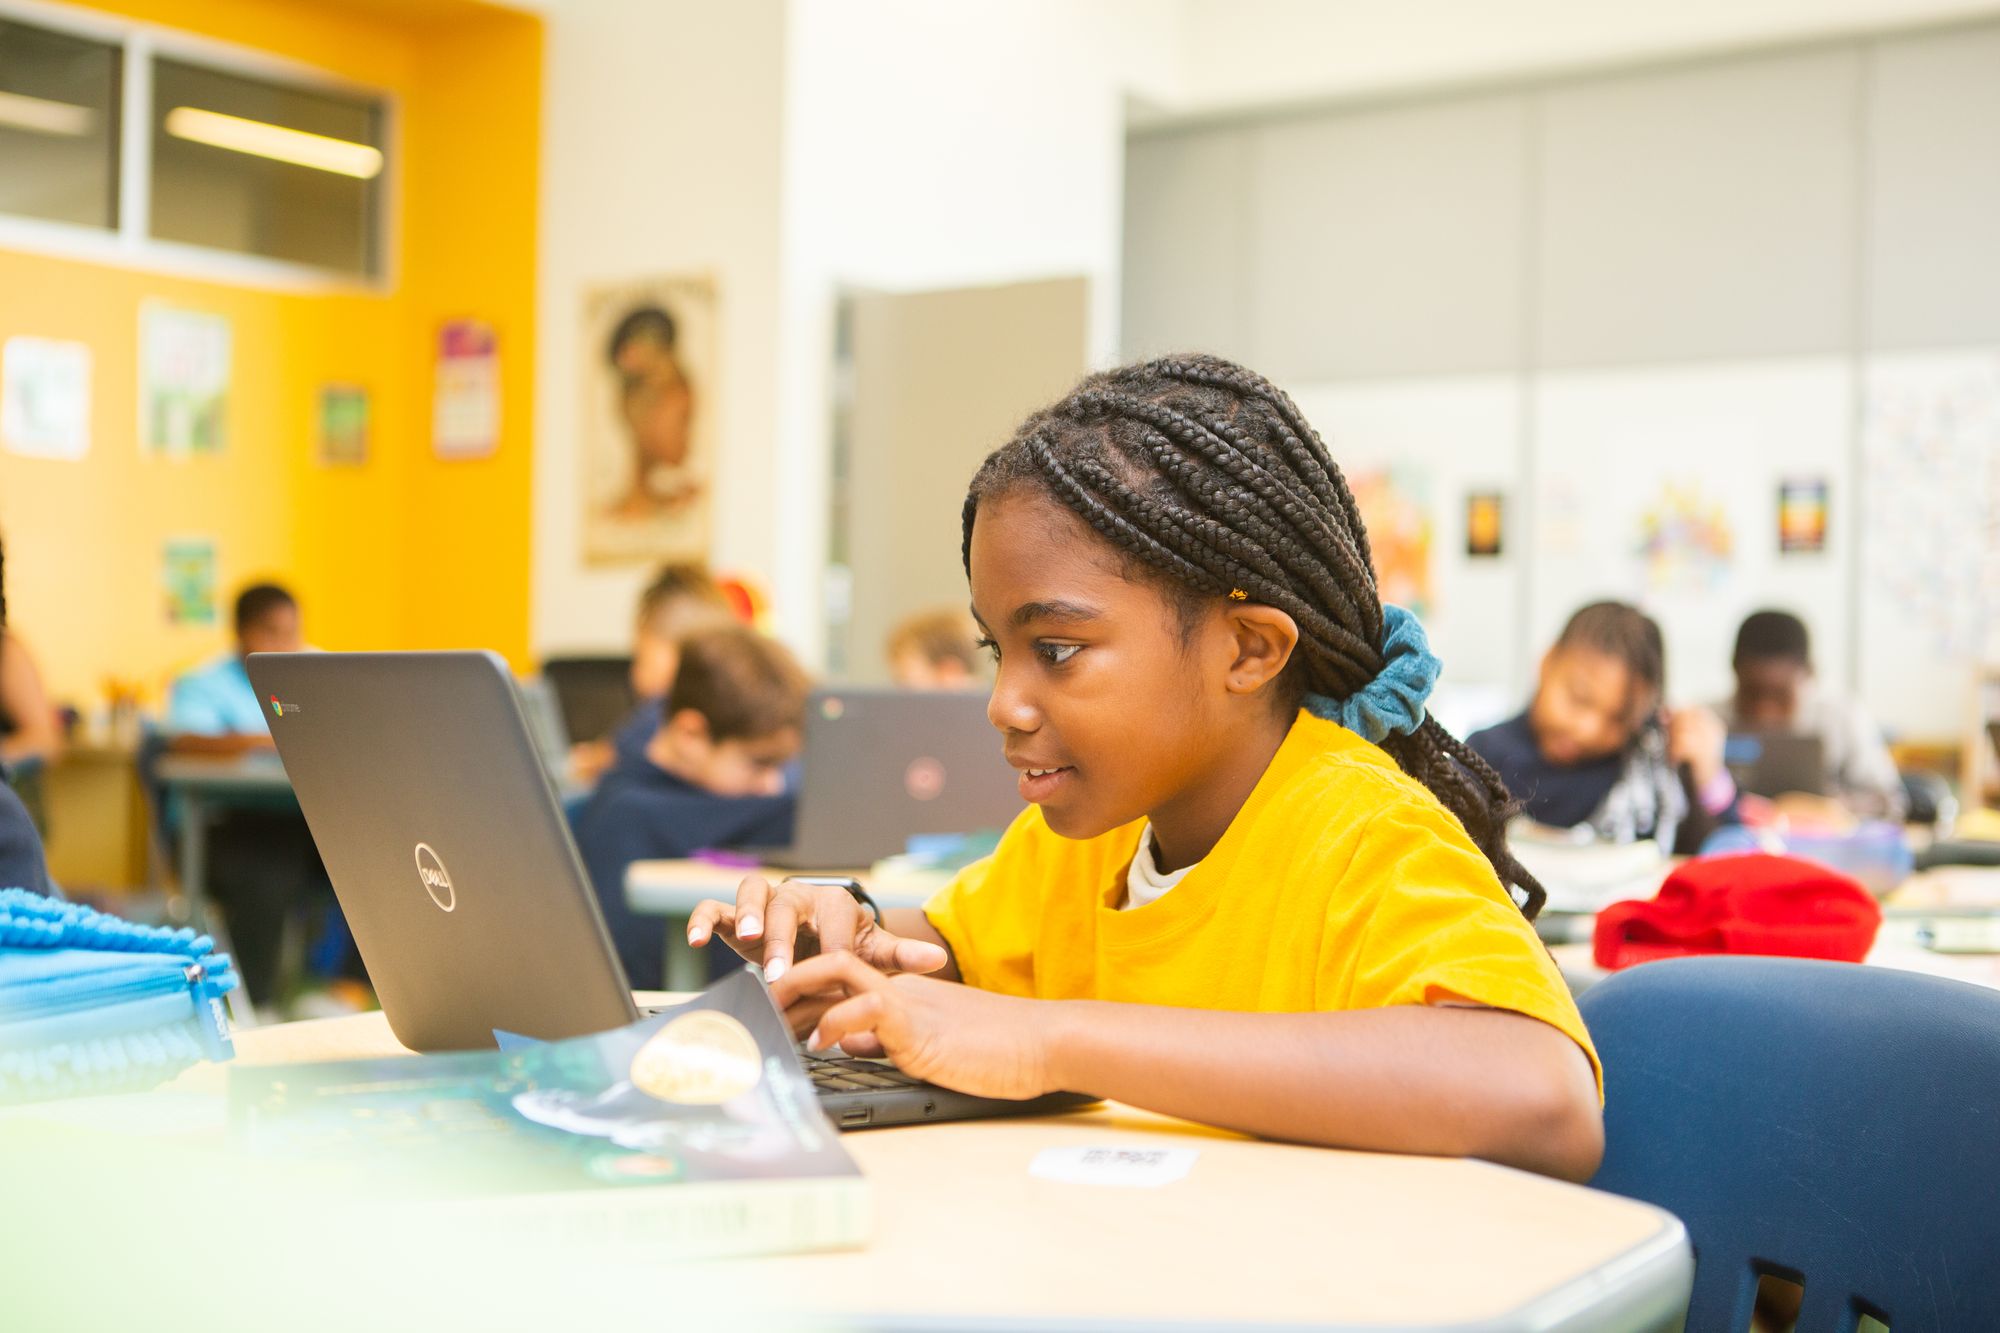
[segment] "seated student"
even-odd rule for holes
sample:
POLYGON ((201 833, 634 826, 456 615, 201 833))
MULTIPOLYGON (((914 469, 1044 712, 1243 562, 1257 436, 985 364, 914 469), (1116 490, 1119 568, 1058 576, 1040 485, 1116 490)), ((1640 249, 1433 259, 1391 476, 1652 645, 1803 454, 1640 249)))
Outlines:
POLYGON ((784 845, 791 839, 795 801, 785 790, 784 769, 801 747, 808 678, 784 646, 744 626, 701 630, 684 641, 661 724, 646 746, 646 762, 619 766, 606 776, 576 819, 576 838, 613 940, 631 983, 638 988, 658 988, 664 973, 664 931, 658 918, 635 916, 625 905, 624 881, 627 868, 636 860, 684 857, 702 849, 784 845))
POLYGON ((995 850, 919 909, 874 915, 841 889, 745 879, 733 904, 704 902, 689 923, 692 943, 719 939, 763 965, 794 1026, 815 1045, 886 1054, 910 1073, 970 1092, 1019 1098, 1065 1088, 1272 1138, 1386 1151, 1478 1156, 1580 1180, 1594 1172, 1603 1141, 1595 1057, 1568 990, 1530 924, 1544 894, 1508 853, 1500 814, 1509 798, 1488 766, 1423 711, 1439 667, 1414 616, 1378 601, 1363 525, 1346 482, 1290 399, 1259 376, 1218 358, 1188 355, 1096 374, 1031 419, 978 469, 962 514, 973 608, 998 658, 989 714, 1029 803, 995 850))
MULTIPOLYGON (((209 831, 208 893, 224 907, 234 955, 252 1003, 269 1006, 276 998, 284 923, 294 913, 334 911, 331 888, 304 819, 287 796, 263 806, 241 802, 214 817, 209 831)), ((305 648, 299 604, 289 591, 273 582, 245 587, 234 607, 235 646, 230 652, 177 678, 171 688, 164 726, 170 750, 181 754, 240 755, 273 750, 264 707, 249 679, 244 660, 251 652, 296 652, 305 648)))
POLYGON ((1812 665, 1808 629, 1799 617, 1779 610, 1760 610, 1747 617, 1739 628, 1732 663, 1736 679, 1736 693, 1716 707, 1729 731, 1786 732, 1821 738, 1828 786, 1825 793, 1851 814, 1863 818, 1902 819, 1907 803, 1900 776, 1879 729, 1859 700, 1836 695, 1819 687, 1812 665))
POLYGON ((900 687, 916 690, 963 690, 976 684, 979 654, 977 630, 964 612, 944 608, 911 615, 898 623, 890 633, 885 646, 893 680, 900 687))
POLYGON ((1732 817, 1736 791, 1722 760, 1723 730, 1713 714, 1699 708, 1663 713, 1664 645, 1658 625, 1634 606, 1610 601, 1587 604, 1573 615, 1543 659, 1530 708, 1513 719, 1468 736, 1467 743, 1495 769, 1531 819, 1556 828, 1590 827, 1603 839, 1620 843, 1654 837, 1666 849, 1691 854, 1719 821, 1732 817))
MULTIPOLYGON (((6 764, 0 761, 0 888, 18 887, 49 895, 51 886, 41 841, 27 808, 5 780, 6 764)), ((4 582, 4 553, 0 551, 0 636, 4 636, 7 630, 4 582)))
POLYGON ((693 561, 664 565, 640 595, 636 617, 630 682, 637 704, 606 739, 581 741, 572 748, 572 771, 581 782, 595 782, 610 766, 642 762, 648 744, 661 724, 661 707, 675 676, 681 639, 699 629, 733 622, 729 603, 706 567, 693 561))

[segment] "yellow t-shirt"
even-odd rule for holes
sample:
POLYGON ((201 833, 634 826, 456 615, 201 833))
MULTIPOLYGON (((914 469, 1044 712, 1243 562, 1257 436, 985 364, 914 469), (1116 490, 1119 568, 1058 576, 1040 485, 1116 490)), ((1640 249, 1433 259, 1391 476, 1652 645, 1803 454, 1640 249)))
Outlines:
POLYGON ((1596 1068, 1598 1059, 1567 986, 1544 948, 1456 817, 1383 751, 1340 726, 1302 712, 1264 774, 1221 839, 1178 885, 1149 905, 1119 911, 1144 820, 1083 841, 1054 834, 1035 806, 1019 815, 991 856, 966 868, 925 905, 926 916, 950 945, 965 982, 978 988, 1025 997, 1099 1000, 1254 1012, 1300 1012, 1459 1002, 1515 1011, 1547 1022, 1576 1040, 1596 1068))

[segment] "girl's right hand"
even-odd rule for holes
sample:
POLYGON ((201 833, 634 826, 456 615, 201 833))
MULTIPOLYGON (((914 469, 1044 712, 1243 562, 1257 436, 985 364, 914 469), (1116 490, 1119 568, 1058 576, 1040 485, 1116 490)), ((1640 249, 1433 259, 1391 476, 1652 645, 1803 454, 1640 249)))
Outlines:
POLYGON ((775 982, 794 961, 820 954, 849 952, 880 972, 930 973, 942 969, 950 959, 945 950, 934 943, 897 936, 875 921, 857 900, 841 887, 784 881, 773 887, 762 875, 748 875, 741 881, 734 905, 708 899, 700 903, 691 915, 687 937, 691 946, 702 947, 716 937, 748 961, 761 964, 766 982, 775 982))

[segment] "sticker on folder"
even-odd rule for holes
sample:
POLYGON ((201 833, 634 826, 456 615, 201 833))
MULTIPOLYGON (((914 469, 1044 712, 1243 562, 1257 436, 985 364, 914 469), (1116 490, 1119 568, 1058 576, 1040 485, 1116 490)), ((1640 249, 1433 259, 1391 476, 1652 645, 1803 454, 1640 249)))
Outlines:
POLYGON ((1036 1155, 1029 1167, 1030 1176, 1065 1183, 1155 1188, 1176 1182, 1188 1176, 1200 1152, 1194 1149, 1115 1144, 1045 1149, 1036 1155))
POLYGON ((761 1059, 755 1039, 740 1021, 722 1012, 705 1010, 688 1013, 671 1021, 644 1044, 632 1059, 629 1075, 634 1086, 658 1100, 688 1105, 718 1105, 754 1089, 761 1075, 761 1059))

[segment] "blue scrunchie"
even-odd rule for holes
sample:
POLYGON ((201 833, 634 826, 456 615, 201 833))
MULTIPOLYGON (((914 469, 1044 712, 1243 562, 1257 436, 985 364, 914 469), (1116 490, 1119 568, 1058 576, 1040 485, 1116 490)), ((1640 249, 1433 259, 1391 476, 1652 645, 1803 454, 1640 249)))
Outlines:
POLYGON ((1343 701, 1319 694, 1307 694, 1303 705, 1316 717, 1336 722, 1377 745, 1392 733, 1412 734, 1422 726, 1426 716, 1424 704, 1439 679, 1442 661, 1430 652, 1425 631, 1416 616, 1402 607, 1384 603, 1383 669, 1362 689, 1343 701))

